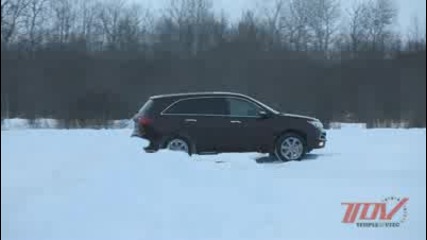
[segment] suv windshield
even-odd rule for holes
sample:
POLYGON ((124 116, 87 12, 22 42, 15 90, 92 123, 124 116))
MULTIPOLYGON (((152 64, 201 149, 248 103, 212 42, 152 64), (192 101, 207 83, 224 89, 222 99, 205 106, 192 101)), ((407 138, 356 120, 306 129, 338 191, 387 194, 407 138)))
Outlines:
POLYGON ((257 100, 250 97, 247 97, 251 100, 256 103, 260 106, 275 114, 279 114, 280 112, 263 103, 257 100))

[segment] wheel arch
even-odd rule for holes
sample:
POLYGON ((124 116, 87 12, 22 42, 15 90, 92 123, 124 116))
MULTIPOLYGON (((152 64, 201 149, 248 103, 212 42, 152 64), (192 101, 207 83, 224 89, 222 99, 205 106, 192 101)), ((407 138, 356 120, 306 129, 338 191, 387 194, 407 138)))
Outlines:
POLYGON ((276 142, 282 137, 287 134, 294 134, 298 135, 303 138, 305 146, 306 145, 307 145, 308 136, 307 135, 304 131, 295 129, 289 129, 282 131, 277 134, 276 135, 274 141, 274 145, 278 143, 276 142))

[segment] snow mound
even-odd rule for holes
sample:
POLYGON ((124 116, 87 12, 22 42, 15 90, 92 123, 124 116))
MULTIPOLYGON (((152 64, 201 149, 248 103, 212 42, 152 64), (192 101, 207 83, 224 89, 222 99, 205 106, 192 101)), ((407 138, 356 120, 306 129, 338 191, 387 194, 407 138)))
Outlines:
POLYGON ((15 118, 11 119, 6 119, 2 120, 1 125, 1 130, 10 130, 15 129, 13 130, 25 129, 29 129, 30 127, 29 120, 25 119, 18 118, 15 118))

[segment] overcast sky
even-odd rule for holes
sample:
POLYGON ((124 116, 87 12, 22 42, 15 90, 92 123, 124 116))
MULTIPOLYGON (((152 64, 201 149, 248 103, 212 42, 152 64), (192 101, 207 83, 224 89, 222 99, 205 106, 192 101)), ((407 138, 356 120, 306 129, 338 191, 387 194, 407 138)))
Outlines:
MULTIPOLYGON (((426 0, 394 0, 395 3, 399 10, 399 14, 397 22, 401 30, 407 30, 413 21, 412 22, 413 16, 418 16, 420 23, 421 28, 425 31, 426 13, 426 0)), ((227 16, 234 20, 239 18, 243 10, 254 9, 259 11, 267 6, 275 0, 213 0, 214 6, 217 11, 223 10, 227 16)), ((133 0, 153 9, 160 9, 171 0, 133 0)), ((343 9, 351 7, 353 3, 364 0, 341 0, 341 4, 343 9)))

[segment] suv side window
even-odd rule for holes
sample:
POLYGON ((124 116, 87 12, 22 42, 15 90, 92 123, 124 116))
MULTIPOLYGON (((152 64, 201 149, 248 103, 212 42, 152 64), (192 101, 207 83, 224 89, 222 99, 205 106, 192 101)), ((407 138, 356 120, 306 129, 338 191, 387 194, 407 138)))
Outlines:
POLYGON ((195 98, 191 99, 179 101, 171 106, 171 107, 164 112, 165 114, 192 115, 227 115, 227 101, 223 98, 195 98))
POLYGON ((257 117, 260 110, 262 110, 258 105, 242 99, 232 98, 228 98, 227 100, 229 108, 229 114, 230 116, 241 117, 257 117))

